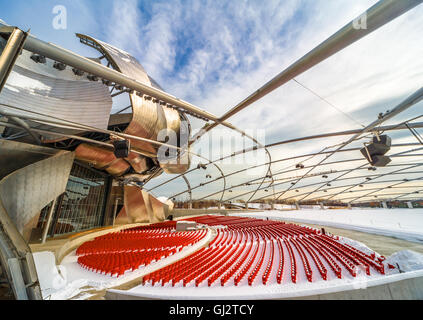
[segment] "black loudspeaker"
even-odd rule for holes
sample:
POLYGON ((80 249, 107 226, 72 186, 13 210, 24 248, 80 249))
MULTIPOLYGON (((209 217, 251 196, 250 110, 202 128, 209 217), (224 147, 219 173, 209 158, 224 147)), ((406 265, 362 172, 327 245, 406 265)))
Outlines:
POLYGON ((378 167, 382 167, 387 165, 392 160, 387 156, 383 156, 390 150, 391 144, 391 139, 388 135, 384 135, 377 137, 373 137, 373 142, 367 146, 361 149, 360 151, 367 160, 372 166, 378 167))
POLYGON ((38 63, 40 63, 45 64, 46 62, 46 57, 38 54, 32 54, 30 58, 34 61, 38 63))
POLYGON ((387 146, 389 149, 391 146, 392 141, 390 137, 386 135, 382 135, 378 137, 376 136, 373 137, 373 143, 377 144, 381 144, 387 146))
POLYGON ((55 62, 53 65, 54 68, 58 70, 62 71, 66 69, 66 65, 63 63, 59 62, 55 62))
POLYGON ((387 156, 383 156, 377 155, 372 157, 372 165, 376 167, 383 167, 387 165, 387 164, 391 162, 391 159, 387 156))
POLYGON ((128 140, 115 140, 114 142, 113 140, 114 149, 114 153, 117 159, 118 158, 123 158, 128 157, 130 149, 130 141, 128 140))

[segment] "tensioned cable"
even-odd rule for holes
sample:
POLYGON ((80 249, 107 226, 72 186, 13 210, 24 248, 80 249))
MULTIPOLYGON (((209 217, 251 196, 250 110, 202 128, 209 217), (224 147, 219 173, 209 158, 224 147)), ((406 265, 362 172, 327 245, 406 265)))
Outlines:
POLYGON ((291 79, 302 87, 310 92, 324 102, 336 110, 344 115, 357 124, 364 128, 365 126, 356 120, 351 116, 347 113, 343 111, 332 103, 317 93, 294 78, 295 79, 291 79))

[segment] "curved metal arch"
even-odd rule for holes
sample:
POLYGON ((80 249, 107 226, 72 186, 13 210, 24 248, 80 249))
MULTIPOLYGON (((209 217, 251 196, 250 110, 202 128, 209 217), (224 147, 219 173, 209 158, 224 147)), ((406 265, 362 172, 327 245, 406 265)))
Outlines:
MULTIPOLYGON (((364 161, 364 160, 360 158, 361 159, 353 159, 345 160, 330 162, 324 164, 320 164, 323 166, 332 164, 349 162, 354 161, 364 161)), ((226 189, 228 190, 233 189, 239 187, 241 187, 248 183, 258 180, 262 178, 256 178, 256 179, 245 181, 242 183, 232 186, 229 188, 226 189)), ((287 178, 287 181, 280 183, 275 184, 275 183, 272 184, 273 188, 276 186, 288 183, 289 182, 296 181, 297 179, 298 178, 291 179, 287 178)), ((249 191, 242 194, 232 198, 226 199, 226 201, 232 200, 238 197, 254 192, 255 191, 249 191)), ((210 194, 209 194, 198 199, 198 200, 202 200, 218 193, 220 192, 215 192, 210 194)), ((297 170, 293 169, 278 173, 278 174, 282 174, 292 172, 297 170)), ((335 173, 345 172, 351 169, 349 169, 345 170, 338 171, 335 173)), ((257 200, 267 198, 267 196, 260 198, 254 200, 257 200)), ((259 188, 260 191, 269 187, 265 187, 263 188, 259 188)), ((248 170, 248 167, 247 169, 239 170, 237 173, 240 171, 248 170)), ((305 177, 308 178, 312 178, 316 176, 311 176, 309 177, 305 177)), ((420 145, 416 143, 412 145, 420 145)), ((179 194, 186 192, 185 190, 184 192, 180 192, 179 194)), ((395 165, 387 165, 390 166, 397 166, 395 165)), ((274 190, 274 194, 279 194, 275 192, 274 190)), ((349 150, 344 150, 347 151, 349 150)))
MULTIPOLYGON (((329 137, 355 134, 359 133, 362 129, 355 129, 357 130, 352 130, 309 136, 293 139, 286 140, 266 145, 265 147, 269 148, 289 143, 329 137)), ((266 165, 270 165, 274 163, 296 159, 301 158, 323 154, 328 154, 333 151, 323 151, 314 153, 275 160, 274 161, 245 168, 233 172, 226 175, 226 177, 266 165)), ((374 129, 380 131, 403 130, 407 130, 407 127, 401 122, 400 124, 378 127, 374 129)), ((248 152, 257 150, 256 146, 233 153, 232 154, 213 161, 212 163, 223 160, 248 152)), ((164 185, 180 177, 179 175, 165 181, 147 190, 147 191, 151 191, 164 185)), ((336 152, 347 152, 360 150, 360 148, 352 148, 348 149, 342 149, 336 152)), ((423 122, 411 124, 412 128, 423 128, 423 122)), ((396 144, 391 147, 399 147, 411 145, 419 145, 417 144, 396 144)), ((197 168, 193 168, 184 173, 187 174, 198 169, 197 168)), ((217 181, 215 178, 214 180, 204 183, 204 185, 217 181)), ((276 176, 281 173, 272 174, 272 179, 276 176)), ((250 181, 258 180, 262 178, 258 178, 250 181)), ((217 193, 215 193, 208 196, 211 196, 217 193)))
POLYGON ((423 189, 418 189, 420 190, 412 191, 414 192, 405 193, 393 199, 394 200, 396 200, 402 197, 407 196, 413 194, 417 192, 418 193, 423 192, 423 189))
POLYGON ((192 191, 191 186, 188 180, 184 174, 182 174, 182 178, 183 178, 188 187, 189 191, 188 193, 189 193, 190 200, 190 204, 192 204, 192 191))
MULTIPOLYGON (((405 183, 403 178, 399 179, 393 179, 380 182, 376 181, 371 181, 364 183, 364 182, 359 184, 359 185, 355 184, 350 184, 324 189, 326 190, 330 190, 348 187, 356 187, 360 185, 366 185, 377 184, 384 183, 399 182, 401 181, 405 183)), ((349 190, 349 193, 360 192, 364 192, 369 191, 374 189, 364 189, 362 190, 349 190)), ((410 172, 410 174, 422 174, 423 172, 423 171, 418 171, 414 172, 410 172)), ((389 175, 401 175, 404 173, 392 173, 389 175)), ((321 197, 315 197, 317 198, 310 199, 310 201, 321 199, 321 197)), ((354 178, 346 178, 343 180, 352 180, 356 178, 354 178)), ((341 201, 343 199, 336 199, 337 201, 341 201)), ((408 182, 412 181, 412 179, 410 179, 406 182, 408 182)), ((386 189, 390 188, 391 187, 387 186, 386 189)), ((376 188, 379 189, 385 189, 383 188, 376 188)), ((323 199, 326 201, 329 199, 323 199)), ((366 177, 365 175, 364 178, 366 177)), ((285 198, 288 199, 290 198, 285 198)))
MULTIPOLYGON (((346 191, 351 191, 350 189, 354 188, 354 187, 358 186, 356 183, 355 185, 349 186, 344 186, 348 188, 344 190, 340 193, 339 193, 332 195, 325 200, 329 200, 346 191)), ((404 181, 402 178, 402 182, 399 182, 398 185, 409 182, 419 180, 421 180, 421 178, 417 178, 419 179, 407 179, 407 181, 404 181)), ((392 172, 387 174, 381 175, 375 178, 376 179, 387 175, 391 175, 396 173, 398 172, 392 172)), ((392 186, 386 186, 388 187, 384 187, 380 188, 380 190, 384 190, 389 188, 392 186)), ((408 169, 413 169, 411 168, 417 167, 417 165, 415 166, 409 167, 408 169)), ((370 183, 364 182, 363 181, 362 185, 368 184, 370 183)), ((404 170, 397 170, 400 172, 407 169, 402 169, 404 170)), ((383 183, 389 182, 387 181, 383 181, 383 183)), ((377 183, 376 181, 375 183, 377 183)), ((379 183, 381 183, 380 181, 379 183)))
MULTIPOLYGON (((209 160, 208 160, 210 165, 211 164, 213 165, 217 168, 221 175, 221 177, 217 178, 212 181, 207 182, 202 185, 194 186, 196 187, 191 187, 185 175, 190 172, 184 173, 186 174, 179 175, 173 179, 172 180, 172 181, 180 177, 182 177, 185 181, 188 186, 188 189, 182 192, 175 194, 174 194, 169 198, 174 198, 180 195, 189 192, 190 196, 192 202, 192 190, 194 190, 207 184, 214 182, 218 180, 223 179, 223 189, 222 189, 216 193, 221 193, 221 197, 218 204, 222 204, 222 200, 226 190, 226 177, 224 173, 220 167, 217 164, 213 163, 209 160)), ((152 190, 152 189, 148 190, 145 190, 149 192, 152 190)))
MULTIPOLYGON (((352 159, 336 161, 321 164, 322 166, 340 163, 355 161, 364 161, 363 157, 356 159, 352 159)), ((265 165, 266 164, 261 164, 239 170, 226 175, 226 177, 237 174, 258 167, 265 165)), ((246 181, 241 183, 230 187, 225 190, 230 190, 235 188, 244 186, 247 183, 253 182, 262 179, 261 177, 246 181)), ((311 154, 292 157, 276 160, 275 159, 272 163, 291 160, 296 158, 300 158, 311 155, 316 155, 320 153, 313 153, 311 154)), ((390 147, 399 147, 421 145, 417 143, 408 143, 406 144, 399 144, 393 145, 390 147)), ((202 197, 196 200, 202 200, 219 193, 222 191, 218 191, 202 197)), ((297 178, 290 180, 281 183, 275 184, 273 179, 272 185, 273 187, 293 181, 298 180, 297 178)), ((273 177, 278 175, 296 171, 298 169, 292 169, 286 171, 280 172, 273 175, 273 177)), ((201 186, 201 185, 194 187, 194 189, 198 188, 214 182, 219 179, 215 179, 205 183, 201 186)), ((345 152, 356 151, 361 148, 342 149, 341 152, 345 152)), ((172 196, 177 196, 181 194, 185 193, 189 190, 185 190, 174 195, 172 196)), ((255 191, 250 191, 236 197, 248 194, 255 191)), ((226 201, 232 200, 237 197, 226 199, 226 201)), ((337 171, 337 173, 347 171, 346 169, 341 171, 337 171)), ((269 186, 263 188, 259 188, 259 191, 269 187, 269 186)))
MULTIPOLYGON (((358 138, 363 134, 373 131, 378 126, 382 123, 390 119, 409 108, 418 103, 423 99, 423 86, 416 91, 410 95, 391 110, 386 113, 381 115, 378 119, 374 121, 352 137, 345 142, 341 143, 338 148, 334 150, 323 159, 318 162, 316 166, 326 161, 330 157, 343 148, 354 141, 358 138)), ((299 178, 297 182, 292 185, 284 192, 280 194, 277 198, 278 199, 290 190, 308 174, 316 168, 314 167, 305 173, 303 177, 299 178)), ((299 200, 305 199, 306 197, 299 200)), ((319 190, 320 188, 316 189, 319 190)))
MULTIPOLYGON (((410 192, 412 193, 404 193, 406 194, 400 193, 389 193, 378 196, 376 196, 377 200, 370 200, 372 199, 367 200, 363 200, 359 202, 356 203, 376 202, 375 201, 379 202, 384 201, 392 201, 404 196, 407 196, 412 194, 415 192, 410 192), (388 197, 387 199, 386 196, 399 196, 395 198, 388 197), (385 198, 383 198, 384 196, 385 198)), ((405 199, 408 200, 412 201, 415 200, 419 201, 422 199, 420 198, 417 198, 413 199, 405 199)), ((375 196, 369 196, 369 198, 375 198, 375 196)))
MULTIPOLYGON (((350 190, 351 189, 360 185, 370 184, 369 183, 368 181, 363 181, 363 182, 352 184, 354 185, 344 186, 339 186, 331 189, 347 188, 342 191, 334 194, 332 194, 329 196, 325 197, 325 200, 329 200, 338 195, 350 190)), ((377 175, 370 181, 380 178, 384 176, 391 175, 416 167, 422 166, 423 164, 417 164, 413 165, 405 164, 403 165, 409 167, 400 169, 387 173, 377 175)), ((322 198, 321 197, 322 196, 316 197, 307 200, 311 201, 322 198)), ((284 199, 285 200, 295 198, 295 196, 291 196, 284 199)), ((296 200, 299 202, 304 201, 300 199, 301 200, 296 200)), ((306 186, 301 187, 304 188, 308 186, 306 186)), ((329 189, 324 189, 327 190, 329 189)))
MULTIPOLYGON (((363 190, 350 190, 349 193, 356 193, 361 192, 372 191, 372 193, 368 193, 371 194, 386 189, 400 189, 409 188, 411 187, 403 186, 398 187, 394 186, 401 183, 400 182, 406 183, 401 179, 396 179, 392 180, 384 181, 384 183, 390 183, 394 182, 396 184, 388 186, 385 188, 371 188, 363 190)), ((356 199, 367 197, 368 194, 358 197, 356 196, 339 199, 336 199, 336 201, 342 201, 352 199, 354 200, 350 201, 349 202, 349 203, 353 202, 356 199)), ((417 178, 419 179, 411 180, 410 178, 409 182, 416 181, 416 180, 420 180, 423 178, 417 178)), ((378 184, 378 182, 373 182, 373 184, 378 184)), ((371 183, 367 184, 370 185, 371 183)), ((324 201, 326 201, 325 198, 324 201)), ((419 172, 422 173, 423 173, 423 172, 419 172)))
MULTIPOLYGON (((338 181, 343 181, 360 179, 364 179, 368 177, 376 177, 379 175, 376 174, 372 175, 364 175, 339 179, 338 181)), ((329 188, 324 189, 327 190, 331 190, 335 189, 344 188, 347 186, 351 186, 353 184, 349 184, 347 185, 336 186, 329 188)), ((298 188, 298 190, 308 187, 322 184, 322 182, 318 182, 307 185, 303 186, 298 188)), ((414 171, 412 172, 408 172, 406 173, 413 174, 419 174, 422 172, 420 171, 414 171)), ((285 198, 282 200, 287 200, 296 198, 296 196, 293 196, 285 198)), ((386 167, 394 167, 403 166, 405 165, 389 165, 386 167)), ((389 175, 401 175, 404 173, 392 173, 389 175)), ((264 197, 255 199, 256 200, 261 200, 266 198, 267 197, 264 197)), ((358 185, 363 184, 362 182, 358 185)), ((313 198, 314 199, 310 199, 310 201, 315 199, 313 198)), ((327 185, 326 181, 325 184, 327 185)), ((371 182, 367 183, 370 184, 371 182)), ((301 193, 300 196, 302 195, 301 193)))
MULTIPOLYGON (((239 170, 226 175, 226 177, 233 175, 238 174, 242 172, 268 164, 268 163, 264 164, 257 165, 239 170)), ((248 183, 263 179, 261 178, 263 177, 259 177, 239 184, 226 189, 229 190, 238 187, 244 186, 247 182, 248 183)), ((214 180, 206 182, 202 186, 200 185, 193 188, 198 188, 214 182, 218 180, 219 179, 214 179, 214 180)), ((214 195, 221 192, 219 191, 212 194, 210 194, 202 198, 201 198, 197 200, 201 200, 213 195, 214 195)), ((296 170, 291 170, 283 172, 281 172, 274 175, 279 175, 285 173, 294 171, 296 170)), ((174 196, 178 196, 179 195, 187 192, 189 190, 186 190, 179 193, 174 195, 174 196)), ((283 159, 281 160, 276 160, 272 163, 283 161, 285 161, 283 159)), ((326 165, 334 163, 338 163, 339 161, 335 162, 329 163, 323 165, 326 165)), ((245 194, 248 194, 253 192, 255 191, 251 191, 247 193, 245 194)), ((357 159, 355 160, 360 160, 362 161, 364 159, 357 159)), ((287 160, 291 160, 291 158, 287 158, 287 160)), ((344 162, 346 161, 342 161, 340 162, 344 162)))
MULTIPOLYGON (((326 181, 324 182, 319 182, 306 185, 297 188, 297 190, 299 190, 304 189, 304 188, 316 185, 323 185, 324 186, 331 182, 326 181)), ((287 200, 295 198, 302 195, 307 194, 305 193, 301 194, 284 198, 283 200, 287 200)), ((292 179, 279 184, 277 184, 274 186, 285 184, 296 180, 297 179, 292 179)), ((254 199, 254 201, 266 199, 267 197, 268 196, 264 196, 259 198, 254 199)), ((400 165, 398 164, 396 165, 389 165, 386 167, 391 167, 409 165, 409 164, 400 165)), ((345 186, 337 186, 339 187, 329 188, 327 188, 324 190, 337 189, 345 186)), ((341 180, 356 179, 360 178, 358 177, 352 177, 350 178, 345 178, 341 180)), ((226 200, 232 200, 235 198, 242 196, 242 194, 232 198, 226 200)), ((336 173, 349 171, 349 168, 348 170, 339 171, 336 173)), ((283 191, 280 191, 275 193, 278 194, 285 192, 283 191)), ((354 170, 361 170, 364 168, 357 168, 354 170)), ((360 176, 364 178, 370 176, 368 175, 366 176, 360 176)), ((311 198, 313 199, 309 199, 310 201, 315 200, 315 198, 311 198)), ((363 184, 365 183, 360 183, 356 185, 363 184)), ((266 188, 264 188, 259 189, 262 190, 266 188)), ((299 203, 302 200, 298 200, 299 203)), ((390 174, 394 174, 396 173, 392 173, 390 174)))
MULTIPOLYGON (((335 179, 328 181, 315 183, 299 187, 298 189, 301 189, 315 185, 320 185, 319 190, 325 185, 326 185, 335 181, 339 181, 343 180, 350 179, 350 178, 338 179, 341 177, 356 170, 363 170, 365 165, 356 168, 343 170, 337 172, 345 172, 345 174, 343 174, 335 179)), ((307 194, 311 194, 318 191, 311 191, 313 192, 309 192, 302 194, 285 198, 284 200, 295 198, 299 196, 307 194)), ((404 166, 411 165, 409 164, 392 164, 390 165, 385 166, 387 167, 404 166)), ((417 149, 409 150, 404 152, 413 152, 413 151, 423 149, 423 148, 419 148, 417 149)), ((402 154, 403 152, 400 154, 395 156, 410 156, 405 154, 402 154)), ((286 183, 292 181, 292 180, 274 185, 281 185, 286 183)), ((266 198, 266 196, 262 197, 253 200, 260 200, 266 198)), ((423 155, 420 154, 416 155, 411 155, 411 156, 415 156, 421 157, 423 155)), ((280 194, 285 192, 285 189, 284 191, 278 192, 275 194, 280 194)), ((356 179, 359 177, 351 177, 351 180, 352 179, 356 179)), ((377 173, 375 176, 379 176, 377 173)), ((314 200, 314 198, 312 199, 308 199, 310 200, 314 200)), ((369 176, 368 174, 367 176, 363 176, 365 177, 369 176)))
MULTIPOLYGON (((423 148, 416 148, 414 149, 413 149, 401 152, 390 156, 391 157, 401 156, 415 151, 423 150, 423 148)), ((309 193, 299 200, 300 201, 304 200, 306 198, 313 193, 321 189, 323 187, 321 186, 309 193)), ((332 182, 336 181, 339 178, 345 175, 349 174, 349 172, 347 172, 330 181, 329 183, 332 182)), ((368 165, 367 163, 363 165, 358 167, 357 169, 367 166, 368 165)), ((346 189, 345 191, 347 191, 346 189)))
MULTIPOLYGON (((113 57, 113 54, 109 51, 114 48, 98 40, 86 35, 78 34, 77 33, 77 37, 84 43, 92 47, 102 53, 104 57, 108 60, 109 64, 113 66, 114 69, 125 74, 129 73, 130 76, 137 78, 145 78, 145 81, 151 82, 145 71, 139 63, 135 63, 136 67, 140 69, 137 73, 137 68, 135 68, 136 70, 125 68, 125 70, 120 70, 122 69, 119 63, 115 61, 116 57, 113 57), (109 46, 112 49, 107 50, 109 46)), ((257 146, 263 147, 255 138, 248 135, 243 131, 229 124, 228 123, 227 127, 237 132, 253 141, 257 146)), ((271 162, 271 158, 270 154, 266 148, 265 149, 266 153, 269 158, 269 162, 271 162)), ((269 163, 268 173, 272 174, 271 171, 271 166, 269 163)), ((135 95, 130 95, 131 100, 138 97, 135 95)), ((134 111, 134 103, 132 102, 133 109, 134 111)), ((188 143, 191 145, 192 141, 188 143)), ((182 174, 186 173, 186 171, 183 173, 182 174)))
MULTIPOLYGON (((372 191, 370 192, 365 194, 357 197, 351 197, 339 199, 336 200, 343 201, 351 199, 353 199, 347 202, 351 203, 359 199, 364 198, 381 191, 383 190, 390 189, 411 188, 406 186, 398 187, 399 185, 411 182, 419 181, 423 179, 423 177, 418 177, 420 178, 410 179, 406 181, 400 180, 396 180, 384 181, 384 183, 391 182, 395 182, 395 183, 385 187, 371 189, 361 190, 361 192, 365 191, 372 191)), ((356 192, 360 192, 359 190, 354 190, 356 191, 349 191, 352 193, 356 192)), ((377 183, 376 181, 375 184, 377 183)))

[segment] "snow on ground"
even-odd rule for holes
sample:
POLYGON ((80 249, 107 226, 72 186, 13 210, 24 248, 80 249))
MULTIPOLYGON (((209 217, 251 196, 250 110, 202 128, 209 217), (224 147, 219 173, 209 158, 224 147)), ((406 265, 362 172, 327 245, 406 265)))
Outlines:
POLYGON ((142 267, 132 272, 128 271, 121 277, 114 277, 90 271, 81 267, 77 262, 76 249, 65 257, 60 265, 56 266, 54 253, 50 251, 37 252, 33 254, 42 292, 43 299, 54 300, 62 300, 69 299, 87 291, 104 289, 117 286, 135 279, 154 271, 185 256, 193 253, 212 239, 214 231, 210 228, 205 237, 193 245, 186 246, 180 251, 166 258, 142 267))
POLYGON ((301 209, 303 210, 281 211, 273 210, 273 211, 233 213, 234 216, 253 217, 264 219, 269 218, 275 220, 286 220, 296 222, 308 223, 347 229, 388 236, 415 242, 423 242, 423 209, 356 209, 352 210, 344 209, 329 210, 309 209, 301 209))
MULTIPOLYGON (((192 282, 185 287, 178 283, 174 288, 169 283, 162 287, 160 283, 153 286, 149 284, 137 286, 127 291, 109 289, 109 291, 148 298, 181 299, 264 299, 297 297, 364 288, 402 280, 410 278, 423 276, 423 255, 407 250, 396 252, 385 260, 386 275, 381 275, 372 268, 370 277, 361 269, 355 279, 342 267, 342 279, 337 278, 325 261, 323 261, 328 271, 328 281, 323 280, 320 276, 317 269, 313 263, 313 282, 307 282, 302 266, 298 268, 298 280, 296 284, 292 283, 290 279, 290 267, 285 267, 282 284, 277 284, 275 279, 279 260, 279 253, 275 254, 272 271, 267 285, 261 284, 262 270, 257 276, 253 286, 249 286, 245 278, 237 287, 231 278, 223 288, 217 280, 210 288, 205 281, 197 288, 192 282), (392 270, 387 267, 388 262, 398 268, 392 270)), ((408 240, 423 241, 423 210, 417 209, 368 209, 366 210, 310 210, 288 211, 270 211, 232 214, 252 217, 278 219, 325 225, 393 236, 408 240)), ((126 274, 122 277, 116 278, 88 271, 77 264, 75 251, 66 256, 61 265, 56 267, 53 253, 49 252, 33 253, 41 285, 44 299, 69 299, 79 294, 82 299, 90 296, 84 291, 113 287, 141 276, 169 263, 171 259, 176 260, 178 254, 185 255, 193 252, 212 236, 210 228, 208 236, 198 243, 173 256, 126 274)), ((364 244, 347 238, 340 237, 340 241, 351 245, 365 252, 374 252, 364 244)), ((285 252, 284 257, 286 266, 290 266, 289 255, 285 252)), ((301 257, 295 252, 297 262, 301 257)), ((265 262, 270 250, 267 250, 265 262)), ((266 247, 270 249, 270 241, 266 247)), ((261 256, 259 252, 257 259, 261 256)))
MULTIPOLYGON (((389 257, 386 261, 392 264, 400 264, 402 273, 397 269, 391 270, 386 266, 386 275, 381 275, 371 268, 371 276, 366 275, 364 270, 359 270, 357 277, 353 277, 342 266, 342 279, 338 279, 325 262, 325 266, 328 270, 328 280, 323 280, 320 276, 316 267, 312 264, 313 274, 313 282, 307 282, 302 266, 297 268, 299 273, 297 283, 292 283, 290 277, 290 267, 284 267, 283 280, 280 285, 274 280, 264 286, 260 281, 262 272, 258 274, 253 286, 248 285, 245 278, 237 287, 230 280, 223 288, 217 281, 209 288, 205 282, 198 287, 191 283, 184 287, 179 283, 173 288, 169 283, 162 287, 159 283, 154 286, 149 284, 137 286, 127 291, 113 289, 108 291, 146 298, 173 299, 207 299, 214 300, 221 299, 250 300, 300 297, 337 292, 370 287, 411 278, 423 276, 423 255, 405 249, 389 257)), ((350 239, 340 238, 344 241, 368 252, 372 252, 372 250, 350 239)), ((276 254, 270 279, 275 278, 279 256, 276 254)), ((288 255, 285 251, 285 266, 290 266, 288 255)), ((300 258, 297 252, 295 252, 297 262, 300 258)))

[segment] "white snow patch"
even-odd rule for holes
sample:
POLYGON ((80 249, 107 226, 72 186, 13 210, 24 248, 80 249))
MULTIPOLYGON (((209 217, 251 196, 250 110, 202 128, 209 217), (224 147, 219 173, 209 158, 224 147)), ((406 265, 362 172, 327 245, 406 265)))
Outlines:
POLYGON ((101 290, 120 285, 140 277, 173 262, 193 253, 212 239, 217 232, 209 228, 203 239, 193 245, 186 246, 179 252, 164 259, 157 261, 133 271, 128 271, 121 277, 113 277, 104 274, 92 272, 81 267, 77 262, 76 249, 65 257, 60 265, 55 265, 55 257, 53 253, 49 251, 33 253, 42 292, 43 299, 54 300, 63 300, 70 299, 88 290, 101 290), (86 289, 81 289, 84 287, 91 287, 86 289))
MULTIPOLYGON (((376 286, 411 278, 423 276, 423 255, 408 250, 404 250, 393 255, 384 261, 385 269, 385 275, 380 274, 371 267, 371 276, 366 275, 365 270, 357 270, 357 277, 352 277, 341 264, 342 279, 336 278, 329 266, 325 263, 328 273, 328 280, 326 281, 321 278, 315 265, 312 262, 313 282, 307 282, 302 267, 298 267, 298 280, 296 284, 291 282, 289 276, 289 267, 285 267, 284 275, 282 284, 277 284, 274 278, 276 264, 279 258, 276 254, 274 258, 273 270, 267 286, 260 283, 261 273, 259 273, 253 286, 249 286, 244 280, 239 286, 235 286, 231 280, 222 288, 218 280, 209 288, 205 282, 196 288, 193 282, 184 287, 179 283, 173 288, 169 283, 162 287, 160 283, 152 287, 151 284, 141 285, 128 290, 118 290, 110 289, 109 292, 117 293, 145 298, 164 299, 180 299, 184 300, 201 299, 209 299, 213 300, 224 299, 247 300, 268 299, 302 297, 323 294, 359 289, 376 286), (402 273, 397 269, 388 269, 388 262, 394 266, 399 265, 402 273)), ((363 243, 343 237, 339 240, 369 254, 374 252, 363 243)), ((289 266, 289 257, 285 253, 285 266, 289 266)), ((375 253, 378 258, 379 253, 375 253)), ((300 261, 299 256, 296 261, 300 261)))
POLYGON ((365 232, 375 234, 383 235, 420 243, 423 242, 423 209, 360 209, 350 210, 346 209, 328 210, 324 210, 302 209, 303 210, 279 211, 275 210, 271 211, 232 213, 231 216, 239 216, 266 219, 267 218, 274 220, 284 220, 322 225, 365 232))
POLYGON ((412 271, 419 270, 423 269, 423 255, 418 253, 411 250, 403 250, 395 253, 390 256, 386 259, 386 262, 396 266, 398 265, 401 271, 407 272, 412 271))
MULTIPOLYGON (((304 271, 299 268, 298 282, 294 285, 290 280, 288 266, 285 270, 282 284, 277 284, 274 276, 279 257, 275 255, 272 273, 268 285, 261 284, 261 271, 257 276, 255 283, 251 288, 244 280, 239 286, 234 286, 232 278, 223 288, 217 280, 210 288, 205 281, 197 288, 192 282, 184 288, 180 283, 175 286, 157 284, 153 287, 149 284, 137 286, 128 291, 111 289, 107 291, 148 298, 171 299, 265 299, 300 297, 366 288, 411 278, 423 276, 423 255, 409 250, 405 250, 396 253, 387 258, 384 262, 386 275, 381 275, 371 268, 371 276, 367 275, 360 269, 355 279, 342 267, 342 279, 337 279, 327 264, 328 280, 324 281, 320 276, 315 265, 313 263, 313 282, 308 282, 303 275, 304 271), (400 268, 389 269, 388 264, 400 268)), ((56 267, 53 253, 45 252, 34 254, 44 298, 57 299, 70 299, 78 295, 78 299, 85 299, 90 296, 82 287, 89 285, 99 290, 113 287, 141 276, 194 252, 212 238, 216 231, 209 227, 207 236, 197 243, 172 256, 116 278, 88 271, 77 264, 77 258, 74 252, 65 257, 61 265, 56 267), (59 288, 54 288, 53 283, 57 283, 59 288), (65 277, 65 284, 63 287, 63 277, 65 277)), ((350 229, 376 233, 365 224, 370 220, 384 220, 383 227, 373 225, 378 233, 410 239, 423 239, 423 210, 392 209, 386 210, 315 210, 254 212, 231 215, 294 221, 317 224, 339 226, 350 229)), ((363 243, 340 236, 339 240, 369 254, 374 252, 363 243)), ((285 266, 289 264, 289 257, 285 253, 285 266)))

